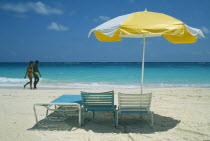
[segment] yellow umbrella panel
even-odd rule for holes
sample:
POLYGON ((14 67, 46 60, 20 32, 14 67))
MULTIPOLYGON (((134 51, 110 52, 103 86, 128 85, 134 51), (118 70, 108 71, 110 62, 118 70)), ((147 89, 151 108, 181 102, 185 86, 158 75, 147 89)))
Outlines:
POLYGON ((146 37, 149 37, 162 36, 167 40, 170 42, 175 43, 192 43, 196 42, 197 37, 195 36, 199 35, 203 37, 205 37, 204 36, 201 30, 188 26, 181 21, 165 14, 153 12, 144 11, 142 12, 138 12, 121 16, 117 17, 106 22, 93 29, 89 32, 89 37, 92 32, 93 32, 98 40, 103 41, 113 42, 114 41, 121 41, 122 37, 141 38, 143 37, 144 39, 142 59, 142 71, 141 92, 142 92, 143 83, 144 71, 144 57, 146 37))

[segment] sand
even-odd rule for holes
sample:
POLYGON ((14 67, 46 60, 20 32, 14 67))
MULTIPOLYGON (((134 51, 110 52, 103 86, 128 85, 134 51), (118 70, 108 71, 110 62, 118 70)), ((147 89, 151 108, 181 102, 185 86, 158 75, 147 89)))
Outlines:
MULTIPOLYGON (((33 111, 33 104, 39 102, 49 102, 62 95, 63 94, 80 94, 79 90, 57 90, 55 89, 51 90, 7 89, 0 89, 0 102, 1 106, 0 123, 0 140, 3 141, 129 141, 172 140, 176 141, 181 140, 197 141, 210 140, 210 89, 204 88, 169 88, 165 89, 153 89, 145 90, 145 92, 152 92, 153 96, 151 109, 154 113, 154 117, 155 123, 152 129, 145 120, 148 117, 137 114, 132 114, 122 115, 120 118, 120 124, 118 128, 113 127, 113 118, 112 113, 107 112, 105 113, 96 113, 95 119, 91 119, 91 116, 88 116, 86 124, 82 127, 78 127, 78 118, 65 116, 61 113, 51 113, 48 120, 44 119, 46 109, 42 107, 37 108, 40 124, 36 124, 33 111)), ((115 94, 117 98, 117 92, 121 92, 138 93, 139 90, 129 89, 131 90, 115 90, 115 94)), ((115 101, 117 105, 117 99, 115 101)))

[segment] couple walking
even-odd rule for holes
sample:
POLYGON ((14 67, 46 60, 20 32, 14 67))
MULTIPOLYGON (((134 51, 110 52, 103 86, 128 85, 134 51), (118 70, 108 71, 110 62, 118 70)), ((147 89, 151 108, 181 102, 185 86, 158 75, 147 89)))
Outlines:
POLYGON ((30 89, 32 89, 32 79, 34 76, 34 89, 37 89, 37 86, 36 88, 38 81, 39 83, 39 75, 41 78, 41 75, 38 68, 39 62, 40 61, 36 60, 35 63, 32 61, 29 62, 29 66, 27 68, 26 73, 24 78, 26 78, 26 74, 27 75, 29 79, 29 83, 28 81, 24 86, 24 90, 25 88, 28 84, 30 84, 30 89))

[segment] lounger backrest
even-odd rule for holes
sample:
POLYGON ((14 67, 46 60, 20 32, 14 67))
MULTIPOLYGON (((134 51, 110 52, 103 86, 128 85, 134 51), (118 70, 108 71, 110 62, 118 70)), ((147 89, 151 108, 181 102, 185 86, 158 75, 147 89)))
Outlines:
POLYGON ((85 92, 81 91, 81 94, 84 107, 96 107, 109 106, 113 106, 114 104, 114 91, 111 91, 99 93, 93 93, 85 92))
POLYGON ((122 108, 145 108, 150 109, 151 101, 152 97, 152 93, 144 94, 132 94, 118 93, 118 99, 119 109, 122 108))

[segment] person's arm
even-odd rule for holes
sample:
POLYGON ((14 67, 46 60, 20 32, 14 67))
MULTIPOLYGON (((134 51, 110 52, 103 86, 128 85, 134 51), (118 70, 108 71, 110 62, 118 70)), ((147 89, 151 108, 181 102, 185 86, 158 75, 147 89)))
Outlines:
POLYGON ((38 68, 37 69, 40 76, 41 78, 41 74, 38 68))

